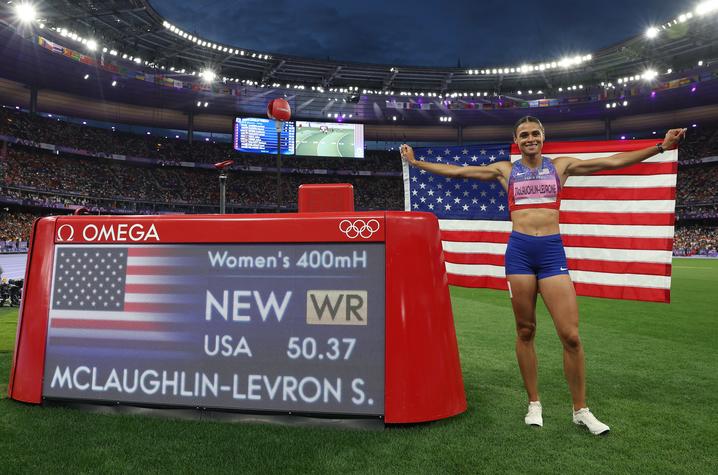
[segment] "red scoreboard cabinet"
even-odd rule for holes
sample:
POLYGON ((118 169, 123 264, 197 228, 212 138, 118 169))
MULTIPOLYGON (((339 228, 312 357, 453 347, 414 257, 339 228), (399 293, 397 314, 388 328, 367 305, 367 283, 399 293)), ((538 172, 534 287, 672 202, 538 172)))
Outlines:
POLYGON ((451 417, 465 411, 466 403, 437 219, 432 214, 407 212, 302 212, 294 214, 141 216, 70 216, 41 218, 34 223, 8 392, 14 400, 37 404, 54 400, 86 403, 238 412, 383 419, 385 423, 414 423, 451 417))

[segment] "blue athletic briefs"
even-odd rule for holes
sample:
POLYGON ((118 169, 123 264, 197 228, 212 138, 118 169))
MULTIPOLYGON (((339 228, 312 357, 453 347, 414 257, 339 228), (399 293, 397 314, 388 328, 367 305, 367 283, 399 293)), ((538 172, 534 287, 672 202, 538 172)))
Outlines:
POLYGON ((568 274, 567 261, 562 241, 559 234, 543 236, 532 236, 512 231, 508 243, 505 255, 505 270, 507 276, 512 274, 535 275, 540 279, 562 274, 568 274))

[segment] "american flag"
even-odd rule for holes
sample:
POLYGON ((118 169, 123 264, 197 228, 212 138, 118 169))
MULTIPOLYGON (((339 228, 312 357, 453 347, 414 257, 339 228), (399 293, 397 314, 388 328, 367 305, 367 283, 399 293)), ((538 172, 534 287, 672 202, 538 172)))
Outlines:
MULTIPOLYGON (((671 265, 675 212, 675 192, 677 168, 677 149, 623 169, 600 172, 589 176, 570 177, 563 188, 560 212, 560 229, 566 251, 570 273, 578 295, 621 299, 670 302, 671 265)), ((441 177, 404 164, 405 209, 415 211, 428 211, 436 214, 439 220, 449 283, 453 285, 507 289, 504 268, 504 255, 511 228, 506 193, 499 183, 441 177)), ((414 149, 417 159, 437 163, 447 163, 459 166, 484 166, 499 160, 519 160, 517 147, 508 144, 414 149)), ((544 143, 543 153, 550 158, 567 155, 584 160, 655 145, 656 141, 608 141, 600 142, 544 143)))
POLYGON ((196 339, 191 332, 191 321, 202 314, 202 295, 196 295, 201 287, 193 276, 199 263, 197 257, 190 255, 186 249, 170 246, 61 245, 56 247, 48 340, 48 351, 64 354, 81 354, 89 349, 106 356, 124 355, 181 358, 189 355, 188 343, 196 339))

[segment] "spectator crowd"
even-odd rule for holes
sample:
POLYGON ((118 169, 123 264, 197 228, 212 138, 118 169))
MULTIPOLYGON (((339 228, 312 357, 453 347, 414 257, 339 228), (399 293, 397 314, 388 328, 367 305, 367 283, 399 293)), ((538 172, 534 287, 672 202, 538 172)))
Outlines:
POLYGON ((714 226, 687 226, 685 227, 676 227, 674 237, 673 254, 679 256, 691 256, 695 255, 717 257, 718 255, 718 227, 714 226))
MULTIPOLYGON (((176 166, 182 161, 213 163, 232 158, 242 165, 268 168, 274 166, 274 159, 265 155, 237 154, 225 143, 199 142, 191 144, 185 140, 116 132, 29 114, 0 107, 0 134, 107 155, 116 154, 156 159, 156 164, 140 164, 101 158, 91 158, 49 151, 18 144, 0 144, 0 166, 2 173, 0 196, 6 203, 23 204, 27 207, 3 212, 0 228, 0 241, 26 240, 32 222, 39 212, 24 212, 28 209, 63 209, 66 213, 74 207, 83 206, 103 212, 151 213, 161 211, 198 212, 215 212, 219 197, 217 172, 211 169, 176 166)), ((227 184, 227 203, 230 212, 254 212, 279 206, 286 211, 296 209, 298 185, 310 183, 351 183, 354 187, 357 210, 403 209, 403 187, 400 176, 401 163, 395 151, 367 151, 367 159, 355 159, 304 157, 283 157, 283 166, 296 172, 281 174, 282 202, 277 204, 276 174, 265 171, 231 171, 227 184), (388 176, 368 176, 359 172, 395 172, 388 176), (321 174, 298 173, 315 169, 326 170, 321 174), (338 174, 338 169, 357 172, 351 175, 338 174)), ((718 220, 718 164, 698 164, 679 167, 677 183, 677 223, 718 220)), ((675 252, 684 254, 715 253, 715 225, 676 227, 675 252)), ((707 129, 694 134, 682 146, 681 160, 718 155, 718 129, 707 129)))

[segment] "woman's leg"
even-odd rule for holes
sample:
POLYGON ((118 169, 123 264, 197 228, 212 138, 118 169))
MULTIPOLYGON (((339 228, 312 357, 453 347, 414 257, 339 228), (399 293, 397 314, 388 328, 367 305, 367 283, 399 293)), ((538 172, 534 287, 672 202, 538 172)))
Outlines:
POLYGON ((511 301, 515 317, 517 334, 516 345, 516 354, 520 370, 528 396, 529 401, 539 401, 537 365, 537 360, 534 343, 536 324, 536 316, 535 311, 537 295, 537 281, 535 275, 522 275, 516 274, 507 276, 511 291, 511 301))
POLYGON ((585 396, 585 381, 584 352, 578 332, 578 308, 574 286, 569 276, 565 274, 561 274, 538 280, 538 287, 547 308, 552 318, 563 348, 563 355, 564 371, 572 397, 574 410, 586 407, 585 396))

